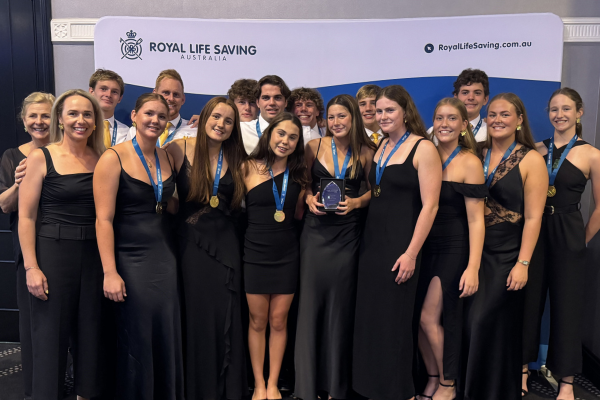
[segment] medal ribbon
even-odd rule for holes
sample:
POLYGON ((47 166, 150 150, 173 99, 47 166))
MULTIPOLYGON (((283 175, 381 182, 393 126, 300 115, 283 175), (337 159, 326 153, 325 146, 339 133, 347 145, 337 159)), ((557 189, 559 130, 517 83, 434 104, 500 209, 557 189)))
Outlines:
POLYGON ((474 137, 476 136, 482 125, 483 120, 484 119, 480 117, 480 119, 476 126, 472 129, 474 137))
POLYGON ((569 152, 577 140, 577 135, 574 135, 567 145, 566 149, 565 149, 560 158, 557 167, 554 169, 552 168, 553 164, 553 159, 552 159, 554 147, 554 136, 551 140, 548 150, 547 168, 549 176, 549 185, 553 187, 558 172, 569 152))
MULTIPOLYGON (((172 141, 176 133, 182 124, 183 118, 180 118, 180 120, 174 130, 168 136, 164 142, 162 146, 164 146, 171 141, 172 141)), ((161 147, 160 142, 160 138, 158 138, 157 141, 157 147, 161 147)))
POLYGON ((155 198, 157 203, 161 203, 162 201, 163 184, 161 172, 161 168, 158 155, 156 149, 154 151, 155 157, 156 169, 157 183, 154 183, 150 170, 143 154, 141 150, 137 141, 136 136, 132 140, 133 146, 145 169, 147 173, 153 189, 154 190, 155 198))
POLYGON ((384 171, 389 161, 392 156, 404 142, 408 137, 411 132, 407 131, 396 144, 386 159, 383 165, 381 164, 384 153, 389 142, 389 140, 386 142, 380 155, 380 157, 376 167, 376 185, 379 185, 384 171))
POLYGON ((334 168, 335 177, 338 179, 344 179, 345 175, 351 156, 351 147, 348 147, 343 165, 341 171, 339 171, 339 166, 337 154, 337 150, 334 139, 332 137, 331 141, 332 155, 333 156, 334 168))
POLYGON ((114 124, 113 129, 113 131, 111 141, 111 147, 114 146, 115 146, 117 137, 117 123, 115 118, 113 124, 114 124))
POLYGON ((261 120, 259 119, 257 119, 256 125, 256 129, 259 140, 261 138, 262 134, 260 127, 259 121, 261 120))
POLYGON ((486 180, 485 184, 489 187, 495 175, 498 166, 508 158, 517 144, 517 141, 514 141, 508 149, 507 149, 500 162, 494 169, 488 178, 488 170, 492 152, 491 147, 487 152, 484 164, 484 176, 486 180))
POLYGON ((461 151, 461 146, 457 146, 456 148, 451 154, 445 162, 443 163, 442 170, 445 170, 446 168, 460 151, 461 151))
POLYGON ((289 174, 289 169, 287 166, 284 175, 282 185, 282 191, 280 196, 274 179, 274 175, 271 168, 269 168, 269 172, 272 178, 273 182, 273 192, 277 211, 283 211, 283 207, 285 202, 285 198, 287 193, 288 180, 289 174))
POLYGON ((219 155, 218 162, 215 175, 213 186, 213 190, 212 194, 213 196, 217 196, 220 179, 221 172, 223 159, 223 148, 221 147, 219 155))

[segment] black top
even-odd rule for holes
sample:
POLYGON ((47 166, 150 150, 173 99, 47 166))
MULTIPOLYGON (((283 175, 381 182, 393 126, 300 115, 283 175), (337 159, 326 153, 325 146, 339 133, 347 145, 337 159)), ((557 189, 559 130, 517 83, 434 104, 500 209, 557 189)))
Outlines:
POLYGON ((47 148, 41 148, 45 156, 47 172, 43 184, 41 193, 40 204, 42 215, 42 224, 49 224, 86 225, 94 225, 96 220, 95 207, 93 195, 93 173, 79 173, 62 175, 57 173, 54 167, 51 156, 47 148))
MULTIPOLYGON (((561 207, 579 203, 587 182, 585 175, 566 158, 557 174, 554 184, 556 188, 556 195, 552 197, 547 197, 546 206, 561 207)), ((559 148, 554 147, 553 154, 553 164, 557 163, 567 146, 565 145, 559 148)), ((577 140, 572 147, 589 144, 582 140, 577 140)), ((550 147, 550 139, 542 141, 546 147, 550 147)), ((549 158, 547 153, 544 157, 545 161, 549 158)))

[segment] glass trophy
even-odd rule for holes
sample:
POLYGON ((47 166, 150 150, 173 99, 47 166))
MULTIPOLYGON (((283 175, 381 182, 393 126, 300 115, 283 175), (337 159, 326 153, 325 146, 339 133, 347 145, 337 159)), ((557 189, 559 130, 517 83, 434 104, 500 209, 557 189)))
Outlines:
POLYGON ((324 178, 320 180, 320 188, 321 194, 319 203, 323 203, 324 207, 318 207, 319 211, 330 212, 338 212, 337 208, 340 202, 345 201, 345 183, 344 179, 324 178))

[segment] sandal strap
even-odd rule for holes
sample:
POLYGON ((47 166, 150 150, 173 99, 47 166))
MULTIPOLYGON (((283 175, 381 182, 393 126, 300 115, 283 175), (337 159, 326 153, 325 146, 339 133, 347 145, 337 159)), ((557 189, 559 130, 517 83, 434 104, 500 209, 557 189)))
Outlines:
POLYGON ((440 375, 428 375, 429 378, 440 378, 440 375))
POLYGON ((439 385, 445 387, 450 387, 450 388, 455 386, 455 382, 451 383, 453 384, 447 385, 440 382, 439 385))
POLYGON ((559 384, 561 383, 568 384, 573 386, 575 384, 572 382, 568 382, 561 379, 559 380, 559 384))
POLYGON ((430 399, 433 399, 433 397, 428 395, 423 394, 419 394, 416 396, 428 398, 430 399))

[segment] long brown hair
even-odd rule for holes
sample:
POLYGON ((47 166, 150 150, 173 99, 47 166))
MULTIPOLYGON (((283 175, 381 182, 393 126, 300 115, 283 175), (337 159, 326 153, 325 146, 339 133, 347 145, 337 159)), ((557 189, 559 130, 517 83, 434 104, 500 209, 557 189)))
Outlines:
MULTIPOLYGON (((433 120, 435 123, 435 117, 439 108, 442 106, 447 105, 451 106, 457 110, 462 121, 467 123, 466 133, 463 137, 462 131, 458 139, 458 145, 461 146, 461 151, 465 151, 470 152, 476 155, 478 154, 477 145, 472 129, 471 125, 469 122, 467 110, 463 102, 453 97, 448 97, 439 101, 434 111, 433 120)), ((434 134, 432 131, 432 138, 434 134)))
MULTIPOLYGON (((370 140, 366 133, 358 105, 358 104, 355 98, 346 94, 341 94, 331 99, 327 105, 327 114, 330 107, 334 105, 340 105, 347 109, 351 117, 352 124, 348 134, 352 153, 352 165, 350 175, 351 178, 355 178, 357 173, 357 166, 359 163, 361 150, 362 146, 366 146, 375 151, 377 150, 377 146, 370 140)), ((333 135, 327 123, 326 136, 333 137, 333 135)))
POLYGON ((428 137, 424 123, 409 93, 400 85, 391 85, 382 89, 377 96, 376 101, 383 97, 393 101, 400 105, 404 111, 405 115, 405 126, 408 131, 416 135, 428 139, 428 137))
POLYGON ((304 155, 304 143, 302 126, 300 120, 294 115, 287 112, 283 112, 274 118, 262 135, 257 146, 248 158, 248 160, 265 161, 265 170, 260 172, 267 174, 268 168, 272 166, 275 160, 275 155, 270 146, 270 142, 271 136, 276 127, 282 122, 286 121, 290 121, 299 129, 299 139, 294 151, 287 159, 287 166, 289 169, 290 179, 300 184, 304 188, 308 184, 307 167, 304 155))
MULTIPOLYGON (((552 94, 548 102, 548 108, 550 107, 550 103, 554 97, 561 94, 566 96, 575 102, 576 108, 576 112, 578 112, 584 108, 583 100, 582 99, 578 92, 573 89, 566 87, 557 90, 552 94)), ((580 121, 576 123, 576 133, 579 138, 582 138, 582 125, 580 121)))
MULTIPOLYGON (((492 100, 488 103, 487 108, 488 113, 491 105, 494 101, 503 99, 512 104, 515 108, 517 115, 522 117, 521 129, 515 131, 515 140, 522 145, 531 149, 535 149, 535 145, 525 107, 521 99, 515 93, 500 93, 492 98, 492 100)), ((490 149, 492 145, 492 137, 488 134, 484 147, 490 149)))
POLYGON ((204 204, 208 203, 212 193, 214 178, 211 172, 208 148, 208 136, 206 132, 206 124, 216 106, 222 103, 226 104, 233 109, 235 117, 232 133, 228 139, 222 142, 223 156, 227 160, 229 171, 231 172, 234 184, 234 192, 231 205, 232 210, 240 207, 244 197, 245 189, 243 177, 241 171, 241 165, 245 158, 245 153, 242 142, 239 113, 237 108, 232 100, 221 97, 215 97, 209 100, 200 113, 194 153, 194 162, 191 167, 190 176, 190 190, 187 200, 204 204))

